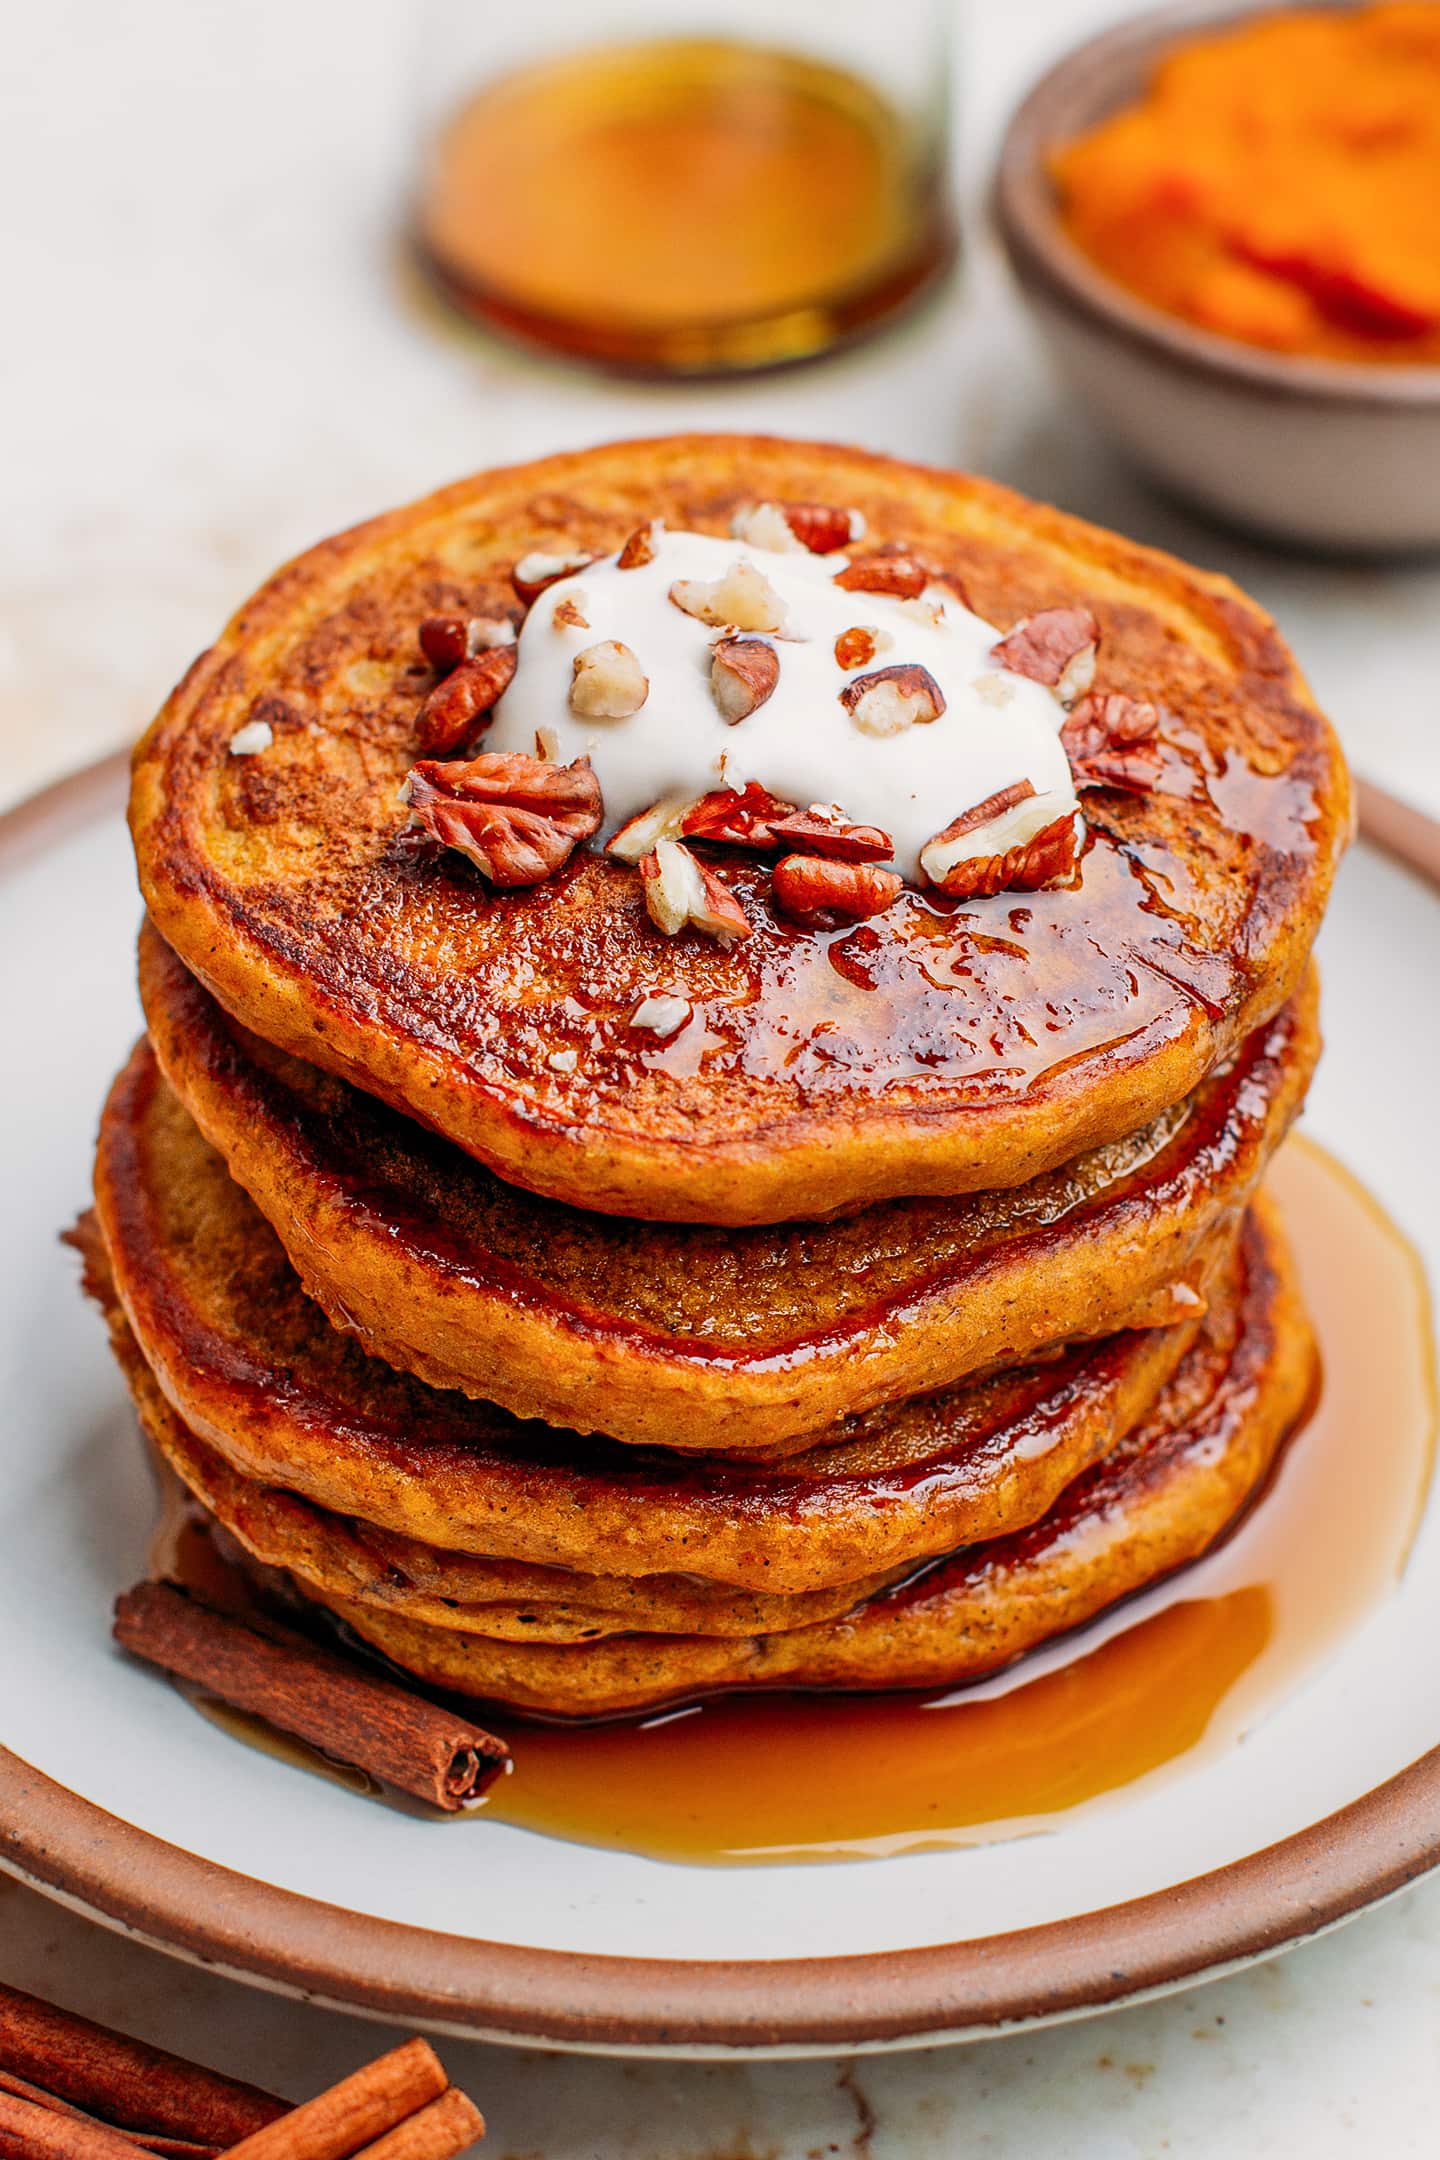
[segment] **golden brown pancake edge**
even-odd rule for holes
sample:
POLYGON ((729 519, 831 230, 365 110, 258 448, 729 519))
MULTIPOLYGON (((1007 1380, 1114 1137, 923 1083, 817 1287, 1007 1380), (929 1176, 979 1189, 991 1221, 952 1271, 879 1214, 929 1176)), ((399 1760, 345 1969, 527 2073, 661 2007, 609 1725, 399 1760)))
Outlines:
MULTIPOLYGON (((101 1292, 115 1322, 122 1313, 161 1389, 185 1424, 242 1476, 429 1546, 606 1576, 684 1574, 771 1595, 830 1590, 1026 1524, 1145 1414, 1194 1335, 1194 1319, 1078 1344, 1057 1357, 861 1419, 838 1444, 767 1465, 636 1450, 527 1423, 456 1393, 442 1394, 370 1357, 306 1298, 275 1236, 169 1092, 143 1044, 117 1082, 102 1124, 96 1183, 98 1213, 116 1293, 101 1292)), ((1223 1268, 1228 1239, 1222 1236, 1211 1263, 1223 1268)))
POLYGON ((576 1431, 601 1430, 628 1443, 761 1456, 790 1453, 837 1437, 844 1419, 985 1370, 1023 1363, 1054 1344, 1119 1329, 1141 1304, 1194 1273, 1202 1248, 1239 1213, 1302 1101, 1319 1049, 1313 969, 1290 1005, 1149 1134, 1112 1144, 1014 1191, 889 1204, 834 1223, 729 1231, 592 1216, 512 1190, 465 1155, 343 1083, 265 1046, 228 1017, 148 926, 141 942, 141 986, 155 1050, 169 1082, 279 1235, 308 1292, 373 1353, 440 1388, 463 1391, 576 1431))

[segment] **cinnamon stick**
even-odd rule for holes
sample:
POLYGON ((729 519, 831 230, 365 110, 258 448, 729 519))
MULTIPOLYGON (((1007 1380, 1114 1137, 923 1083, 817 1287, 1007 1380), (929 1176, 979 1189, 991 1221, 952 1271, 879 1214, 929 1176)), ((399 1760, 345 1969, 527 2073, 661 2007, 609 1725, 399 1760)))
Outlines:
MULTIPOLYGON (((97 2118, 73 2106, 53 2093, 34 2084, 0 2066, 0 2094, 8 2094, 54 2112, 94 2124, 97 2118)), ((167 2160, 215 2160, 221 2149, 216 2145, 152 2134, 148 2132, 129 2131, 125 2133, 133 2143, 167 2160)), ((102 2123, 100 2127, 114 2129, 114 2124, 102 2123)))
POLYGON ((119 2035, 15 1988, 0 1984, 0 2066, 64 2101, 121 2128, 211 2146, 230 2145, 287 2112, 285 2103, 272 2095, 134 2039, 119 2035))
POLYGON ((136 2147, 126 2135, 77 2114, 59 2112, 6 2092, 0 2092, 0 2160, 135 2160, 136 2147))
POLYGON ((243 1621, 209 1607, 182 1589, 166 1583, 143 1583, 116 1600, 113 1634, 124 1648, 334 1757, 449 1813, 476 1803, 511 1760, 503 1741, 344 1657, 261 1621, 243 1621))
POLYGON ((355 2160, 454 2160, 485 2135, 484 2118, 466 2095, 452 2085, 442 2096, 409 2116, 388 2133, 362 2149, 355 2160))
POLYGON ((447 2074, 427 2042, 415 2038, 364 2066, 361 2070, 231 2148, 230 2160, 348 2160, 436 2099, 448 2088, 447 2074))

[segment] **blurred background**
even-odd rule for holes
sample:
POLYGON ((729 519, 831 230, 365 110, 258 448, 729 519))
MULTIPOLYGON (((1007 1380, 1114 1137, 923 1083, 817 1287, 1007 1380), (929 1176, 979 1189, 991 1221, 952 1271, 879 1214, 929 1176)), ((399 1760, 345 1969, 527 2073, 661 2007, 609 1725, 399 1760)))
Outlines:
MULTIPOLYGON (((1125 469, 1075 405, 1058 392, 989 231, 982 203, 1005 118, 1053 56, 1126 11, 1111 0, 952 0, 881 7, 858 0, 755 10, 774 40, 801 44, 817 19, 859 66, 898 69, 897 96, 927 73, 933 106, 946 107, 963 240, 959 274, 872 338, 820 363, 724 380, 632 381, 528 352, 475 329, 441 297, 407 241, 420 152, 479 73, 563 54, 601 18, 560 0, 512 12, 475 0, 154 0, 140 9, 54 0, 10 14, 0 150, 7 214, 0 579, 0 802, 133 737, 175 678, 262 574, 322 534, 473 468, 623 434, 701 425, 832 437, 982 471, 1231 573, 1275 609, 1364 771, 1440 812, 1440 571, 1415 560, 1370 567, 1317 562, 1245 541, 1169 507, 1125 469)), ((605 11, 607 32, 666 16, 686 28, 710 18, 679 6, 605 11)), ((717 246, 713 218, 698 218, 696 253, 717 246)), ((724 13, 728 35, 747 26, 739 2, 724 13)))

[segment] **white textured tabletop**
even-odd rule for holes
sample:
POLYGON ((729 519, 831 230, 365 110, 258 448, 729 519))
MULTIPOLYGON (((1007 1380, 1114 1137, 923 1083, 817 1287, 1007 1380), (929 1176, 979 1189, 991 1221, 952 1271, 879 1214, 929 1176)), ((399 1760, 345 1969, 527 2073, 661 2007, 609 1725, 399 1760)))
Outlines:
MULTIPOLYGON (((827 436, 979 469, 1232 573, 1277 612, 1363 772, 1440 813, 1440 569, 1327 567, 1248 547, 1160 503, 1116 466, 1049 386, 998 268, 977 237, 960 289, 896 336, 824 368, 732 388, 631 389, 511 355, 454 329, 408 276, 393 237, 423 10, 402 0, 152 0, 143 10, 52 0, 11 14, 0 108, 8 315, 0 352, 0 805, 131 736, 240 597, 277 561, 325 531, 483 464, 620 435, 704 424, 827 436)), ((1001 2160, 1395 2159, 1435 2152, 1440 2109, 1440 1883, 1280 1962, 1161 2004, 1023 2039, 848 2065, 664 2068, 447 2046, 446 2057, 492 2118, 491 2154, 559 2160, 802 2160, 802 2156, 982 2154, 1001 2160)), ((0 1877, 0 1977, 299 2096, 376 2049, 375 2028, 249 1992, 105 1936, 0 1877)), ((962 160, 973 197, 1005 109, 1048 53, 1119 10, 1111 0, 975 0, 965 14, 962 160)))

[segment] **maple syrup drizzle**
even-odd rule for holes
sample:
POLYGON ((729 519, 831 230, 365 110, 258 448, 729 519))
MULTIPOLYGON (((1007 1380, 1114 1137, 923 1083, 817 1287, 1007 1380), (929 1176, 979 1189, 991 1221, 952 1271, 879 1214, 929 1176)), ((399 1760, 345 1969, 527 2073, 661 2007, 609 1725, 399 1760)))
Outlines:
MULTIPOLYGON (((1323 1148, 1292 1138, 1270 1170, 1323 1354, 1324 1380, 1315 1405, 1267 1491, 1227 1544, 1165 1585, 987 1682, 943 1695, 728 1697, 631 1723, 565 1727, 486 1717, 515 1747, 515 1770, 468 1821, 496 1819, 540 1833, 691 1864, 822 1861, 982 1843, 1048 1828, 1143 1780, 1221 1753, 1281 1699, 1397 1583, 1420 1521, 1434 1461, 1437 1403, 1429 1292, 1418 1255, 1374 1200, 1323 1148)), ((152 1559, 205 1595, 243 1605, 249 1593, 184 1508, 171 1505, 152 1559)), ((231 1731, 286 1759, 355 1785, 356 1775, 234 1713, 202 1705, 231 1731)))

